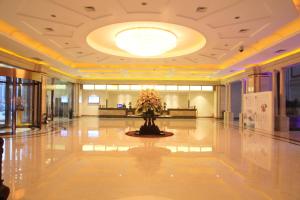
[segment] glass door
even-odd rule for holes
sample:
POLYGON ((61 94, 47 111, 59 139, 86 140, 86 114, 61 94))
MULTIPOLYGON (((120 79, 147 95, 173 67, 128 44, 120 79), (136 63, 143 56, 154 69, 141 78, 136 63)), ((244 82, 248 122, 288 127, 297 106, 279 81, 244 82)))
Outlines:
MULTIPOLYGON (((0 128, 6 127, 5 126, 5 122, 6 116, 5 118, 6 112, 6 83, 5 83, 6 81, 4 76, 4 81, 5 82, 0 82, 0 128)), ((1 75, 0 80, 2 81, 2 77, 3 78, 1 75)))
POLYGON ((33 125, 33 106, 34 101, 33 88, 34 84, 33 81, 24 79, 18 79, 17 86, 16 108, 16 118, 17 116, 16 122, 16 126, 19 127, 29 127, 33 125))
POLYGON ((12 122, 12 98, 11 100, 12 92, 12 79, 9 77, 4 76, 0 76, 0 134, 11 132, 12 122))

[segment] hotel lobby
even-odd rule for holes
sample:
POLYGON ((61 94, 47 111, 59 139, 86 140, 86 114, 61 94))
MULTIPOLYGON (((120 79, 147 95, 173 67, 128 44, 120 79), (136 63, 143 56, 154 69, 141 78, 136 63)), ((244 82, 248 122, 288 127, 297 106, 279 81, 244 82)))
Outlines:
POLYGON ((1 0, 0 5, 0 188, 0 200, 57 200, 80 199, 126 200, 241 199, 258 200, 262 199, 289 200, 300 200, 300 0, 294 0, 186 0, 88 0, 1 0))

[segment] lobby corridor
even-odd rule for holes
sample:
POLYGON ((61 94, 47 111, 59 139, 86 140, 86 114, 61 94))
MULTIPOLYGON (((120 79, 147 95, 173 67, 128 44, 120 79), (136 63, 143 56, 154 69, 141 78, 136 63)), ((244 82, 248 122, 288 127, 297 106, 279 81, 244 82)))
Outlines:
POLYGON ((94 117, 83 117, 54 127, 49 133, 20 135, 5 138, 5 148, 3 162, 3 171, 5 183, 11 190, 10 199, 39 200, 85 200, 101 199, 106 200, 188 200, 237 199, 249 200, 272 199, 293 200, 300 199, 300 142, 274 137, 269 134, 244 130, 229 126, 224 126, 222 122, 214 119, 205 118, 191 119, 158 119, 157 123, 162 130, 174 132, 174 136, 163 138, 139 138, 127 136, 125 132, 138 129, 144 120, 139 119, 101 119, 94 117))

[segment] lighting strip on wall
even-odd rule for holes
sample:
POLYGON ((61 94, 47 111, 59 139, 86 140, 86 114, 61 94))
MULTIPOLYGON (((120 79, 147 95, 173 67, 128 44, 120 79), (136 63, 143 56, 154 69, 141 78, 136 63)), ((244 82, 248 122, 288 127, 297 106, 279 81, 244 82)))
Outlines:
POLYGON ((158 91, 205 91, 209 92, 213 91, 213 86, 187 86, 167 85, 100 85, 84 84, 83 86, 83 90, 96 90, 119 91, 138 91, 148 89, 154 89, 158 91))

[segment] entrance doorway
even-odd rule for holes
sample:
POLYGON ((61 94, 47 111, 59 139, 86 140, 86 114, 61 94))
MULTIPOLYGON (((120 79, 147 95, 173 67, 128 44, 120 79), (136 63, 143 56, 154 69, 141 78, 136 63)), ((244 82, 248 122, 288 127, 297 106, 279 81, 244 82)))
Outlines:
POLYGON ((1 63, 0 72, 0 134, 14 134, 18 132, 23 132, 31 129, 35 127, 40 128, 41 124, 41 82, 37 80, 39 76, 35 77, 36 73, 23 70, 2 64, 1 63))

